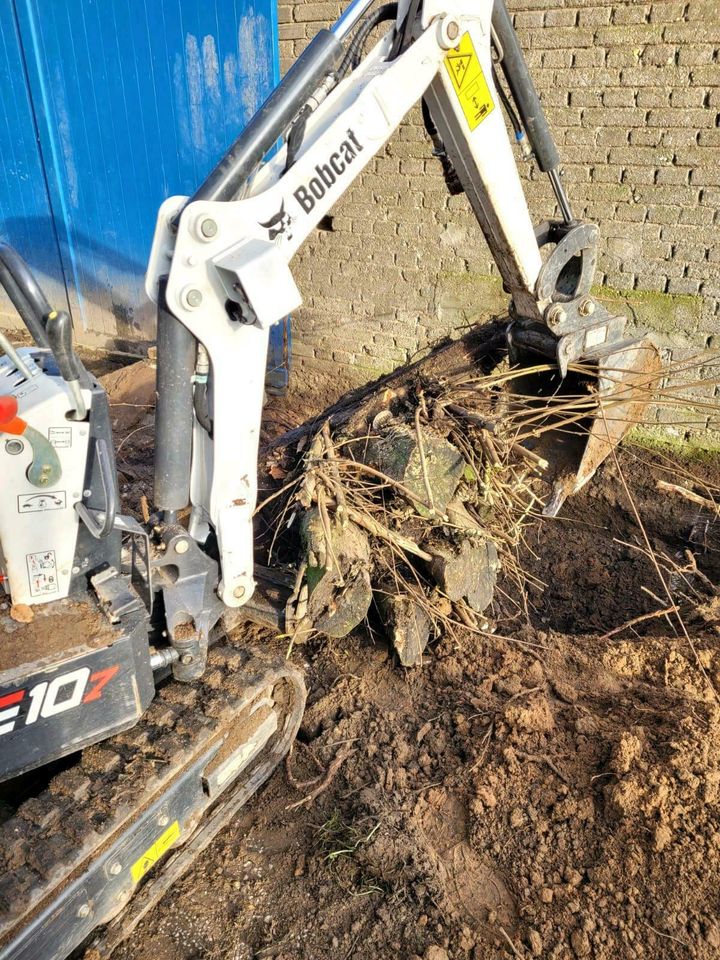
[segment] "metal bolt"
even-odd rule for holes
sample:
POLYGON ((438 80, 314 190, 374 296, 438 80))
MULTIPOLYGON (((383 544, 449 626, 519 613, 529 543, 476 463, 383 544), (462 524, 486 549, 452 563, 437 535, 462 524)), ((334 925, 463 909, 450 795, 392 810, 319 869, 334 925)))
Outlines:
POLYGON ((546 319, 549 325, 558 325, 563 323, 566 319, 566 312, 560 304, 553 304, 548 309, 546 313, 546 319))
POLYGON ((83 492, 83 497, 87 498, 91 496, 92 494, 92 490, 90 489, 85 489, 83 492))
POLYGON ((234 588, 233 592, 233 596, 237 599, 241 599, 245 594, 246 590, 244 586, 241 585, 234 588))
POLYGON ((80 906, 77 911, 77 917, 81 919, 87 918, 91 912, 91 908, 89 904, 85 903, 80 906))
POLYGON ((180 663, 184 665, 189 665, 193 663, 194 659, 193 655, 187 653, 180 656, 180 663))
POLYGON ((24 445, 22 441, 16 439, 6 440, 5 449, 8 454, 14 456, 19 454, 24 450, 24 445))
POLYGON ((202 293, 199 289, 192 288, 187 291, 185 295, 185 300, 188 307, 195 308, 201 305, 203 298, 202 293))
POLYGON ((79 574, 81 569, 79 566, 73 566, 72 569, 72 573, 75 575, 79 574))
POLYGON ((176 542, 174 548, 176 553, 181 555, 186 553, 189 548, 189 541, 186 539, 181 539, 176 542))
POLYGON ((200 224, 200 231, 202 236, 207 239, 213 239, 217 234, 218 230, 217 223, 211 218, 204 218, 200 224))
POLYGON ((452 20, 447 24, 446 31, 447 35, 450 40, 456 40, 459 34, 459 26, 456 20, 452 20))
POLYGON ((122 865, 119 861, 115 861, 110 865, 109 871, 112 876, 116 876, 120 874, 122 870, 122 865))
POLYGON ((158 818, 158 825, 162 827, 163 826, 167 826, 169 822, 169 816, 166 814, 161 814, 158 818))
POLYGON ((578 306, 578 310, 581 316, 588 317, 594 313, 595 309, 595 303, 589 296, 581 300, 578 306))

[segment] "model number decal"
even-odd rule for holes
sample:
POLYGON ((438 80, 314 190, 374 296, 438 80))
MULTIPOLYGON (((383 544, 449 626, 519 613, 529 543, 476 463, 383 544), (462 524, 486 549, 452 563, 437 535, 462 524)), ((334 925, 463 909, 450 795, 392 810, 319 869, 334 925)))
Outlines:
POLYGON ((42 719, 48 719, 60 714, 101 698, 104 688, 120 669, 118 664, 92 673, 88 667, 81 667, 55 677, 51 681, 43 680, 29 688, 18 690, 0 697, 0 735, 10 733, 18 726, 28 726, 42 719), (27 711, 21 717, 21 710, 27 706, 27 711))

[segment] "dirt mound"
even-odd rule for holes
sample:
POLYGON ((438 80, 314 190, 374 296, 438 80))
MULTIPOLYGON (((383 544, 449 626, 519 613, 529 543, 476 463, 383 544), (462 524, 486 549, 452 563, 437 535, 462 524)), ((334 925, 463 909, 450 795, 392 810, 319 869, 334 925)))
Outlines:
MULTIPOLYGON (((606 637, 628 621, 657 610, 666 600, 655 565, 658 557, 668 583, 688 547, 695 552, 700 576, 719 583, 717 524, 689 503, 657 493, 655 480, 669 477, 661 460, 628 449, 563 510, 561 518, 539 522, 531 531, 520 560, 542 585, 524 600, 501 588, 494 612, 495 636, 459 630, 430 646, 422 668, 403 671, 371 631, 334 641, 312 640, 292 657, 306 666, 310 702, 288 770, 279 774, 115 954, 115 960, 247 960, 254 958, 481 960, 540 957, 556 959, 720 958, 720 660, 715 604, 687 620, 687 637, 675 621, 656 616, 606 637), (342 752, 345 757, 326 789, 310 803, 295 807, 342 752)), ((143 461, 128 444, 121 470, 143 461)), ((718 464, 702 467, 704 479, 717 483, 718 464)), ((268 636, 267 644, 283 652, 287 642, 268 636)), ((287 419, 280 404, 274 414, 283 427, 287 419)))

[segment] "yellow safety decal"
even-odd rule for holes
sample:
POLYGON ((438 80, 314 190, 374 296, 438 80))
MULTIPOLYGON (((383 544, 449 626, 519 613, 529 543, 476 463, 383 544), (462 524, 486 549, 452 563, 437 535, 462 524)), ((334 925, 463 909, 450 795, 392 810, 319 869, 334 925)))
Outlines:
POLYGON ((179 837, 181 832, 179 823, 176 819, 159 837, 135 862, 131 868, 131 876, 134 883, 138 882, 173 844, 179 837))
POLYGON ((445 65, 471 132, 491 113, 495 106, 479 60, 472 42, 470 35, 467 31, 462 37, 458 46, 446 54, 445 65))

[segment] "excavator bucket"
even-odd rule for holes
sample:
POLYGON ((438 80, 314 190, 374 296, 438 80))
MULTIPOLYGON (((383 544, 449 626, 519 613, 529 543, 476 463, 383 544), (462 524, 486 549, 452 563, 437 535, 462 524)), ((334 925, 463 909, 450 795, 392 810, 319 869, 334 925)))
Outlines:
POLYGON ((519 440, 548 463, 544 475, 553 488, 543 512, 547 516, 555 516, 568 496, 578 492, 593 476, 598 468, 632 427, 644 421, 645 413, 659 382, 661 362, 657 348, 646 338, 617 342, 571 365, 565 377, 552 365, 533 366, 511 382, 512 404, 519 430, 519 440))

